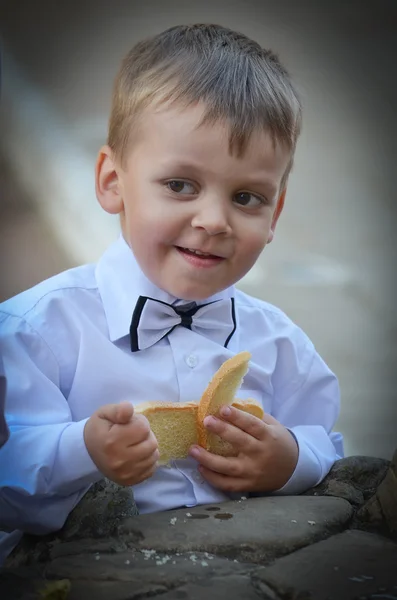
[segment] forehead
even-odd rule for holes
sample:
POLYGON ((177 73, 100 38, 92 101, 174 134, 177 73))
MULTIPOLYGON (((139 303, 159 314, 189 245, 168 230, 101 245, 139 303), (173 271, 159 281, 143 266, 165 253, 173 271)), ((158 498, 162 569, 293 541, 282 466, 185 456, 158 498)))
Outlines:
POLYGON ((255 171, 271 170, 283 174, 289 163, 291 155, 289 150, 280 144, 274 142, 269 133, 262 129, 255 130, 250 136, 242 154, 234 152, 230 145, 230 125, 227 121, 203 122, 203 118, 205 114, 205 105, 199 104, 187 107, 161 105, 157 107, 151 107, 142 112, 134 137, 130 158, 138 153, 142 156, 147 153, 154 159, 169 163, 176 162, 184 164, 192 162, 198 165, 216 165, 220 167, 223 161, 227 169, 234 167, 248 169, 255 171))

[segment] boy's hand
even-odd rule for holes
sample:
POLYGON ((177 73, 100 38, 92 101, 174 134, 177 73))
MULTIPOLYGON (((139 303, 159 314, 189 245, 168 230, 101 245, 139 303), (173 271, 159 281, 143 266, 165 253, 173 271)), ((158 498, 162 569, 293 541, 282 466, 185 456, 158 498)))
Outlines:
POLYGON ((218 435, 224 440, 230 442, 238 451, 238 455, 234 457, 224 457, 215 455, 198 446, 192 446, 190 453, 200 464, 199 470, 204 478, 213 486, 227 492, 259 492, 274 491, 280 488, 288 481, 295 469, 298 458, 298 446, 292 434, 274 418, 266 414, 263 421, 256 417, 233 407, 225 406, 220 409, 220 418, 206 417, 204 424, 209 431, 218 435))
POLYGON ((134 409, 131 403, 123 402, 123 403, 106 405, 97 410, 86 423, 84 430, 84 441, 91 458, 103 475, 122 486, 128 486, 138 484, 153 475, 159 455, 157 440, 151 430, 147 419, 142 415, 134 415, 134 409))

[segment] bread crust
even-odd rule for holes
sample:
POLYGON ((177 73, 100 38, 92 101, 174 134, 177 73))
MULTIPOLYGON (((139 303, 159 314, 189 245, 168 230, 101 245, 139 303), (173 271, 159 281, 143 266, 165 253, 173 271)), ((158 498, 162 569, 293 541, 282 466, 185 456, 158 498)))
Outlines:
POLYGON ((134 407, 134 412, 137 414, 141 414, 145 415, 158 412, 166 412, 170 410, 191 411, 192 409, 197 412, 198 404, 194 402, 179 403, 175 402, 151 401, 145 401, 134 407))
POLYGON ((200 400, 198 407, 197 419, 198 437, 198 444, 204 448, 208 449, 208 433, 203 424, 204 419, 207 415, 216 414, 221 404, 232 404, 235 399, 234 397, 236 390, 241 384, 242 377, 248 370, 248 365, 251 355, 248 351, 244 351, 237 354, 224 362, 213 377, 205 390, 200 400), (236 385, 229 397, 223 395, 221 399, 217 396, 222 385, 229 380, 232 380, 236 373, 236 371, 243 368, 243 374, 237 386, 236 385))
POLYGON ((231 406, 248 413, 262 420, 264 416, 264 411, 262 405, 254 399, 249 398, 243 400, 235 399, 231 406))

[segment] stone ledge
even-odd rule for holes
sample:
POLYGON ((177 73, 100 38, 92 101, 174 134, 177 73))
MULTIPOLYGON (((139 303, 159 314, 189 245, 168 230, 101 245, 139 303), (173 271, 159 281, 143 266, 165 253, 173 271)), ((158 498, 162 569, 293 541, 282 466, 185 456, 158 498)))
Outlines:
POLYGON ((93 486, 73 512, 61 532, 41 538, 27 536, 9 558, 0 577, 0 596, 10 600, 87 600, 88 594, 95 600, 137 600, 158 595, 160 600, 212 598, 279 600, 339 600, 365 598, 397 598, 397 546, 392 539, 397 518, 396 487, 397 451, 391 462, 367 457, 352 457, 338 461, 322 484, 299 497, 271 496, 138 516, 131 491, 105 481, 93 486))
POLYGON ((304 497, 286 496, 282 497, 269 497, 227 502, 221 504, 180 509, 126 518, 114 529, 112 537, 107 536, 105 540, 92 537, 71 539, 70 534, 48 536, 43 539, 27 539, 5 564, 13 568, 33 563, 48 562, 77 554, 118 553, 128 550, 155 550, 160 553, 207 552, 225 557, 254 563, 272 560, 347 528, 354 512, 347 500, 331 497, 304 497))
POLYGON ((253 575, 254 586, 260 592, 263 584, 274 591, 283 599, 294 599, 298 597, 319 600, 349 600, 353 598, 380 598, 397 598, 397 545, 377 535, 360 531, 347 531, 298 551, 286 557, 281 558, 273 565, 259 569, 253 575))

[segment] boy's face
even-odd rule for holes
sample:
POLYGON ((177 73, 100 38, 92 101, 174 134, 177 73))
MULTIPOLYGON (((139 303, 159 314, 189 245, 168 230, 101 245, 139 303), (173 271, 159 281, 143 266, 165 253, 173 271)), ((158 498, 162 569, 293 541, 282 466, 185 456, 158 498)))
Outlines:
POLYGON ((239 157, 230 154, 227 127, 220 124, 197 127, 203 113, 200 105, 183 110, 175 108, 147 111, 143 116, 124 170, 114 163, 109 147, 102 148, 97 164, 97 195, 104 209, 113 213, 120 213, 123 233, 145 275, 160 288, 179 298, 189 300, 202 300, 219 292, 241 279, 252 267, 266 244, 271 241, 276 223, 282 208, 283 198, 280 194, 280 184, 290 158, 289 151, 273 145, 269 136, 262 131, 253 135, 243 156, 239 157))

